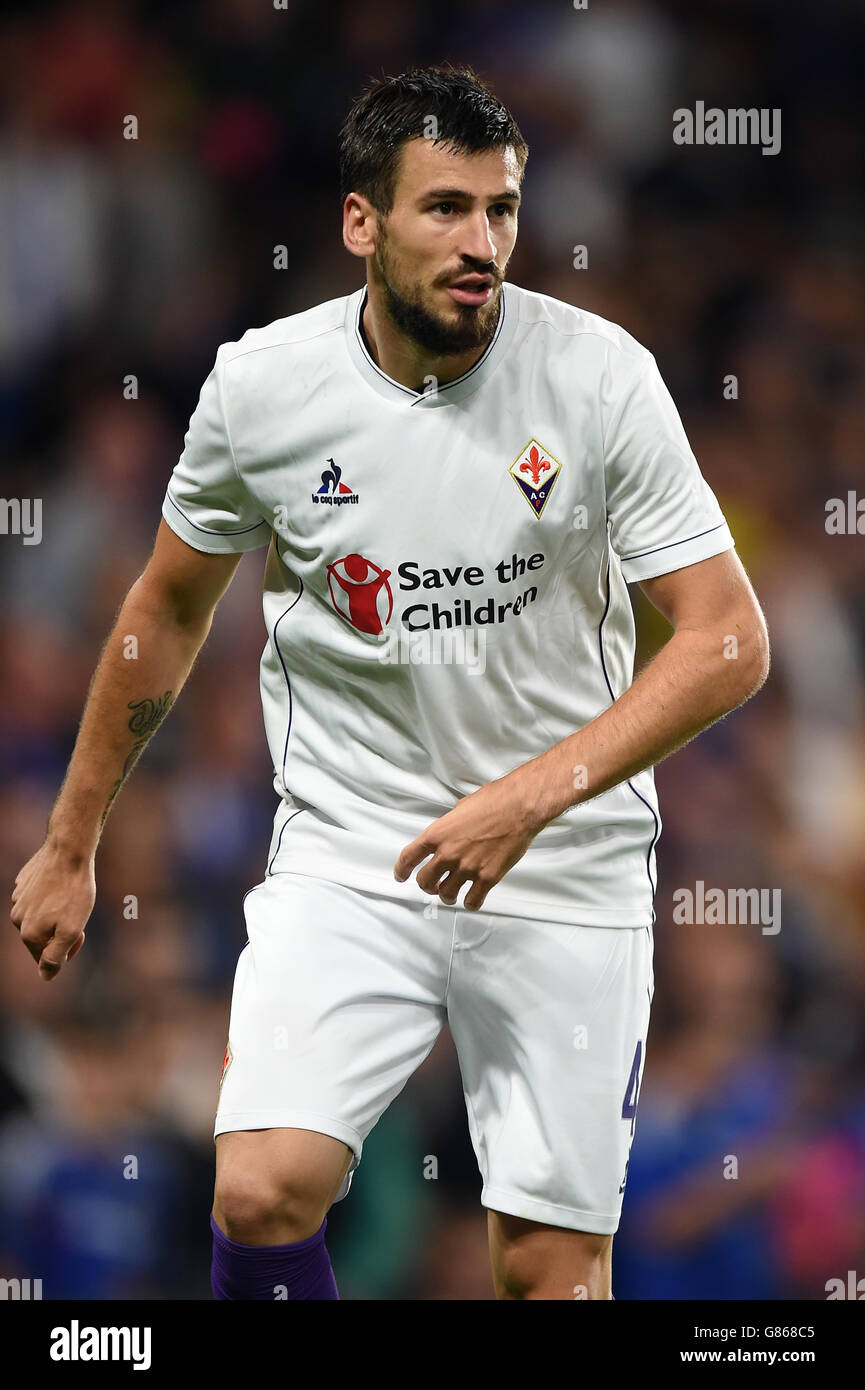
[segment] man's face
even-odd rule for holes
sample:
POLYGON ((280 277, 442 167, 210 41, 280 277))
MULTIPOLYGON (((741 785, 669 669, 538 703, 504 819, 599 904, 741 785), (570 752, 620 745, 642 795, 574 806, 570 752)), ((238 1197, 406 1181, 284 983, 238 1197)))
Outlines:
POLYGON ((520 171, 516 155, 511 147, 470 155, 458 154, 421 137, 402 146, 393 208, 385 218, 378 218, 373 275, 382 287, 385 307, 398 328, 425 350, 439 355, 460 354, 485 345, 491 338, 497 325, 502 281, 516 240, 520 171))

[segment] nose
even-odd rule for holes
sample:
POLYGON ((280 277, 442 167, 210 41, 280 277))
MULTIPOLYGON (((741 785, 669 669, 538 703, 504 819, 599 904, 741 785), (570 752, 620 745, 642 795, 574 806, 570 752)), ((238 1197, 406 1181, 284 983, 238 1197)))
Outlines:
POLYGON ((497 248, 491 234, 490 225, 485 210, 479 209, 464 222, 464 235, 461 241, 460 250, 464 256, 479 265, 487 265, 496 261, 497 248))

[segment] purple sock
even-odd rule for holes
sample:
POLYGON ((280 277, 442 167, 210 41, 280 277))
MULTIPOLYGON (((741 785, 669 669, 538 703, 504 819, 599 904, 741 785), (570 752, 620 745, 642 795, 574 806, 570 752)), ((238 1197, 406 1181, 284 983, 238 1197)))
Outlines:
POLYGON ((217 1226, 211 1214, 210 1222, 213 1235, 211 1283, 214 1299, 239 1301, 320 1300, 338 1300, 339 1296, 324 1239, 327 1218, 315 1234, 299 1242, 273 1246, 249 1246, 232 1241, 217 1226))

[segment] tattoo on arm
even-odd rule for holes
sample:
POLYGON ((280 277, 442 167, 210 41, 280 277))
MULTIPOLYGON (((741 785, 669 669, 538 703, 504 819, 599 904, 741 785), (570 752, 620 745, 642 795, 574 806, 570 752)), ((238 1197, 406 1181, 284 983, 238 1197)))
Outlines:
POLYGON ((171 690, 156 698, 148 698, 128 703, 127 707, 131 712, 127 727, 137 739, 125 760, 122 771, 112 789, 103 812, 100 825, 104 824, 109 810, 116 796, 150 738, 164 718, 173 703, 174 696, 171 690))

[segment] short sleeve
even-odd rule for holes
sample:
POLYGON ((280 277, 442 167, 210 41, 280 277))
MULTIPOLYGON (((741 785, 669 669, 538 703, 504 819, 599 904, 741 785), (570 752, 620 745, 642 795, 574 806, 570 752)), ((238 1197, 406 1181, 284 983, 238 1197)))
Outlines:
POLYGON ((651 353, 643 353, 612 404, 604 439, 608 523, 612 548, 620 560, 623 576, 630 583, 677 570, 733 548, 735 543, 714 494, 702 476, 680 418, 651 353))
POLYGON ((161 513, 170 527, 193 548, 209 553, 234 553, 261 547, 269 543, 272 534, 270 524, 262 517, 260 509, 248 492, 237 469, 223 406, 221 375, 223 368, 219 350, 214 367, 204 383, 184 440, 184 449, 169 481, 161 513))

